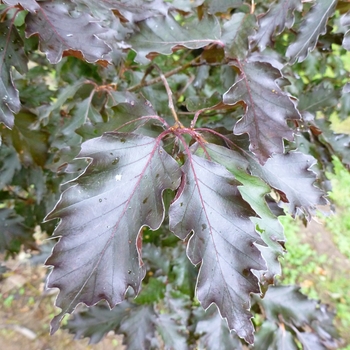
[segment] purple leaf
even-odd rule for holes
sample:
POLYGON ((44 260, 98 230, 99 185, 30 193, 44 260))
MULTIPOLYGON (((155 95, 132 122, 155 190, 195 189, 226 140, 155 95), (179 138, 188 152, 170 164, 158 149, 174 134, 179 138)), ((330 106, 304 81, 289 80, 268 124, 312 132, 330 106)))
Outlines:
POLYGON ((252 316, 248 310, 250 305, 249 293, 260 293, 258 280, 251 270, 266 270, 265 262, 255 244, 262 242, 249 218, 255 214, 250 207, 242 198, 237 187, 238 183, 231 174, 221 165, 190 154, 182 168, 184 174, 180 190, 175 201, 171 204, 169 212, 169 222, 170 228, 179 238, 184 239, 192 232, 187 249, 187 255, 194 265, 201 264, 197 284, 197 298, 205 309, 213 303, 217 304, 222 316, 227 318, 229 328, 235 330, 239 336, 244 338, 247 342, 252 343, 254 339, 253 335, 254 329, 250 320, 252 316))
POLYGON ((48 60, 53 64, 58 63, 61 59, 63 54, 70 54, 83 59, 91 63, 103 60, 103 56, 110 52, 111 48, 96 36, 105 31, 89 14, 75 11, 73 16, 73 12, 69 5, 60 2, 40 3, 40 9, 35 14, 29 13, 26 19, 26 33, 27 37, 38 33, 40 40, 40 48, 46 55, 48 60))
POLYGON ((289 46, 287 50, 286 55, 290 60, 291 65, 297 61, 300 62, 306 59, 308 53, 314 49, 318 40, 319 35, 326 33, 326 26, 328 19, 333 13, 337 4, 337 0, 318 0, 315 4, 307 14, 305 19, 300 28, 298 34, 296 41, 289 46))
POLYGON ((161 193, 166 189, 176 189, 180 181, 180 170, 175 160, 166 153, 160 145, 161 140, 134 134, 106 133, 102 137, 90 140, 82 144, 82 150, 78 157, 91 158, 91 163, 84 172, 63 194, 59 202, 52 212, 47 216, 47 220, 60 217, 61 221, 54 234, 60 238, 46 264, 54 267, 49 277, 48 287, 61 289, 56 303, 63 311, 52 320, 52 333, 58 329, 60 321, 65 313, 71 313, 80 302, 91 305, 105 298, 111 307, 124 300, 126 290, 131 287, 136 295, 139 291, 141 282, 146 272, 141 259, 141 241, 140 230, 145 224, 154 230, 160 226, 164 217, 164 207, 161 193))
POLYGON ((260 51, 262 51, 268 46, 272 46, 272 38, 275 33, 278 35, 282 33, 285 27, 290 28, 294 25, 294 10, 302 11, 302 5, 301 0, 281 0, 276 3, 273 3, 270 7, 268 12, 259 17, 259 28, 256 34, 251 37, 253 43, 258 46, 260 51))
POLYGON ((281 72, 269 63, 249 60, 246 62, 238 62, 233 64, 240 69, 239 79, 224 95, 223 100, 225 104, 233 105, 242 100, 245 104, 245 115, 236 124, 234 128, 234 133, 238 135, 245 133, 249 133, 250 143, 250 150, 257 155, 260 162, 263 163, 274 153, 284 153, 283 139, 293 140, 293 132, 288 126, 286 121, 290 119, 299 120, 300 115, 294 104, 286 93, 284 93, 276 83, 276 80, 282 77, 281 72))

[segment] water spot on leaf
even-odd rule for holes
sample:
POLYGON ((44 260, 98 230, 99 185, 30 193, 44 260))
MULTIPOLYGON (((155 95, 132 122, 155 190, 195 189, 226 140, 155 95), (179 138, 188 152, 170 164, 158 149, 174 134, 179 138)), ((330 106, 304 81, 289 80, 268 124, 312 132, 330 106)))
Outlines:
POLYGON ((132 271, 130 270, 128 270, 128 274, 131 274, 132 271))
POLYGON ((120 141, 120 142, 125 143, 126 141, 126 139, 125 138, 121 138, 120 141))
POLYGON ((143 205, 144 204, 147 202, 148 198, 147 196, 143 201, 143 205))
POLYGON ((116 181, 121 181, 122 179, 122 174, 117 174, 115 177, 116 181))
POLYGON ((158 174, 156 174, 156 178, 157 178, 161 175, 158 174))
POLYGON ((68 34, 65 36, 70 37, 74 36, 72 35, 74 34, 68 34))
POLYGON ((202 231, 204 231, 207 227, 207 225, 206 224, 202 224, 202 231))
POLYGON ((183 206, 183 202, 181 202, 180 204, 181 208, 183 206))
POLYGON ((119 161, 119 158, 115 158, 112 162, 112 165, 116 165, 119 161))
POLYGON ((100 204, 102 201, 101 197, 99 200, 100 204))

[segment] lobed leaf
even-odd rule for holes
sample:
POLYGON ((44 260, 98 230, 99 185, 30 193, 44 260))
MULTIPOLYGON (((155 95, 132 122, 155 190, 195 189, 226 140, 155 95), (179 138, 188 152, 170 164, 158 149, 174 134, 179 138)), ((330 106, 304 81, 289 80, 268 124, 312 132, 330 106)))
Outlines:
POLYGON ((27 70, 27 60, 25 56, 22 41, 16 29, 11 21, 0 22, 0 123, 3 123, 7 128, 12 128, 14 124, 14 114, 19 112, 21 105, 18 92, 13 82, 11 69, 14 67, 21 73, 25 73, 27 70))
POLYGON ((270 63, 254 61, 254 57, 244 62, 238 61, 232 64, 240 69, 240 74, 237 82, 223 95, 223 103, 233 105, 241 101, 246 105, 245 114, 236 124, 234 128, 234 133, 238 135, 245 133, 249 133, 250 145, 249 149, 256 155, 262 164, 274 153, 284 153, 283 139, 293 140, 293 133, 287 124, 287 120, 296 120, 300 119, 300 115, 290 97, 277 85, 276 80, 282 77, 280 70, 273 67, 270 63))
POLYGON ((79 157, 91 159, 91 163, 80 177, 63 193, 59 202, 46 219, 60 218, 61 221, 54 234, 60 238, 46 264, 54 267, 48 279, 48 287, 61 289, 56 303, 63 311, 52 320, 52 333, 58 329, 60 321, 65 313, 71 313, 78 304, 82 302, 88 305, 92 305, 104 298, 111 307, 124 300, 126 290, 131 287, 137 295, 145 272, 141 257, 141 244, 140 229, 146 225, 155 231, 161 224, 164 217, 164 208, 161 193, 166 189, 177 189, 180 179, 180 171, 176 161, 165 152, 160 145, 160 140, 135 134, 107 133, 101 137, 84 142, 79 157))
POLYGON ((231 174, 221 165, 188 153, 188 158, 182 168, 183 177, 179 192, 169 210, 169 227, 179 238, 184 239, 190 235, 186 253, 194 265, 200 264, 196 290, 196 296, 206 310, 213 302, 217 305, 222 316, 226 318, 230 329, 234 329, 240 337, 244 338, 247 342, 252 343, 254 339, 253 335, 254 329, 250 320, 252 316, 249 311, 249 293, 260 293, 258 280, 251 270, 266 270, 265 262, 255 244, 262 241, 256 232, 254 226, 249 217, 256 214, 242 198, 238 189, 238 183, 231 174))
POLYGON ((63 55, 72 55, 92 63, 103 60, 103 57, 111 50, 109 46, 96 36, 106 31, 98 24, 94 18, 85 12, 80 12, 76 11, 73 13, 71 5, 56 1, 54 2, 39 2, 40 9, 33 13, 29 13, 26 19, 26 33, 27 37, 37 34, 40 38, 40 48, 46 55, 48 60, 53 64, 57 63, 61 60, 63 55))
POLYGON ((334 12, 337 4, 337 0, 318 0, 315 4, 307 14, 300 28, 295 42, 290 45, 287 50, 286 55, 290 60, 290 64, 297 62, 295 61, 301 62, 307 58, 308 53, 314 49, 317 43, 319 35, 326 34, 326 26, 328 19, 334 12))
POLYGON ((201 20, 195 19, 187 20, 182 26, 170 15, 167 16, 159 16, 149 18, 139 23, 139 30, 127 41, 137 53, 135 60, 144 64, 148 63, 147 57, 150 53, 155 52, 163 54, 171 54, 173 49, 177 46, 182 46, 191 49, 198 49, 213 43, 222 43, 218 40, 221 36, 221 30, 220 25, 216 17, 212 16, 205 17, 201 20))
POLYGON ((268 46, 272 46, 272 39, 274 34, 278 35, 282 33, 286 27, 290 29, 294 23, 294 11, 296 10, 300 12, 302 11, 302 4, 301 0, 280 0, 270 5, 268 12, 264 14, 259 17, 259 28, 255 34, 251 38, 253 45, 257 45, 260 51, 262 51, 268 46))

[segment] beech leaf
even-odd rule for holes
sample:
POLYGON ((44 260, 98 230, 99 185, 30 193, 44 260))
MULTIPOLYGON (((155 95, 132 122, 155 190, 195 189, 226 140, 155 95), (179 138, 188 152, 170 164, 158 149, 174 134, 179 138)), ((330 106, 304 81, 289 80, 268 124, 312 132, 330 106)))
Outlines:
POLYGON ((291 65, 297 61, 300 62, 306 59, 308 53, 314 49, 316 45, 319 35, 326 34, 326 26, 328 19, 333 13, 335 9, 337 4, 337 0, 318 0, 315 4, 307 14, 299 30, 298 35, 296 41, 289 46, 287 50, 286 55, 290 60, 291 65))
POLYGON ((165 152, 160 145, 160 140, 135 134, 113 133, 106 133, 102 137, 83 142, 79 158, 90 158, 91 162, 83 174, 63 193, 59 202, 46 219, 60 218, 61 221, 54 234, 60 238, 46 264, 54 267, 49 277, 48 287, 61 289, 56 303, 63 311, 52 320, 52 333, 58 329, 60 321, 65 313, 71 313, 81 301, 87 305, 92 305, 104 298, 112 307, 124 300, 126 290, 131 287, 137 295, 145 272, 141 257, 141 244, 140 229, 146 225, 154 230, 160 226, 164 217, 164 208, 161 193, 166 189, 176 189, 179 185, 180 171, 176 161, 165 152))
POLYGON ((222 45, 220 40, 221 34, 221 30, 220 25, 216 17, 212 16, 205 17, 201 20, 196 19, 189 21, 188 19, 182 26, 170 15, 166 16, 159 16, 149 18, 139 23, 139 31, 128 40, 132 47, 137 53, 136 60, 142 63, 148 63, 147 54, 154 52, 165 54, 171 54, 174 47, 181 46, 191 49, 197 49, 206 46, 215 42, 222 45))
POLYGON ((302 4, 301 0, 280 0, 270 5, 268 12, 260 16, 258 23, 259 23, 259 28, 256 33, 256 34, 251 37, 253 44, 258 46, 260 51, 262 51, 268 46, 272 46, 272 39, 275 33, 278 35, 282 33, 285 27, 290 28, 294 25, 294 10, 302 11, 302 4))
POLYGON ((284 153, 283 139, 293 140, 293 132, 288 126, 286 121, 290 119, 296 120, 300 119, 300 115, 292 101, 287 94, 282 91, 280 87, 276 84, 276 80, 282 77, 281 72, 268 63, 251 60, 244 62, 238 62, 233 64, 240 69, 239 80, 223 95, 223 100, 225 104, 233 105, 242 100, 246 105, 245 114, 236 124, 233 131, 237 135, 245 133, 249 133, 250 145, 249 149, 256 154, 260 162, 263 163, 274 153, 284 153))
POLYGON ((40 8, 35 14, 29 13, 26 19, 26 35, 29 37, 34 34, 38 34, 40 38, 40 48, 46 55, 48 60, 53 64, 58 63, 61 59, 63 54, 69 54, 85 60, 92 63, 103 59, 103 56, 110 52, 111 48, 96 36, 105 31, 96 21, 93 17, 86 13, 76 11, 73 17, 72 10, 67 4, 59 2, 39 2, 40 8))
POLYGON ((238 335, 251 344, 254 340, 253 334, 254 329, 250 320, 252 316, 248 310, 250 305, 249 293, 260 293, 258 281, 251 270, 266 270, 265 263, 255 243, 262 242, 249 218, 256 214, 242 198, 237 187, 238 183, 231 174, 221 165, 189 153, 188 158, 182 168, 183 174, 182 184, 175 200, 171 205, 169 211, 169 227, 179 238, 184 239, 191 233, 187 249, 187 255, 194 265, 200 264, 196 291, 197 297, 206 310, 213 302, 217 305, 222 316, 226 318, 230 329, 234 329, 238 335))

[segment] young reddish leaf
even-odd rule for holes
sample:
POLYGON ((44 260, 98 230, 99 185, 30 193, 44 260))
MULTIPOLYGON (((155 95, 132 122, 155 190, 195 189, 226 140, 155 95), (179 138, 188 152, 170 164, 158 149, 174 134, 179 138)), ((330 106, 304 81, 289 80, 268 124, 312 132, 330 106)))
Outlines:
POLYGON ((85 12, 76 12, 73 18, 70 6, 64 3, 54 2, 40 2, 40 9, 35 14, 29 13, 26 19, 26 35, 29 37, 34 34, 38 34, 40 38, 40 48, 46 55, 51 64, 58 63, 61 59, 63 54, 70 54, 80 58, 84 59, 88 62, 96 62, 103 59, 103 56, 111 50, 108 45, 95 36, 106 31, 97 23, 95 19, 85 12))
POLYGON ((137 295, 145 272, 141 258, 141 243, 140 228, 145 225, 156 230, 162 223, 164 216, 162 193, 165 189, 176 189, 180 181, 180 170, 175 160, 166 153, 160 145, 161 140, 135 134, 113 133, 106 133, 102 137, 90 140, 82 144, 82 150, 78 157, 91 158, 91 163, 84 172, 63 194, 55 209, 47 216, 47 221, 59 217, 61 221, 54 234, 60 238, 46 264, 54 267, 49 277, 48 287, 61 289, 56 303, 63 311, 52 320, 52 333, 58 329, 60 321, 65 313, 71 313, 80 302, 91 305, 105 298, 111 307, 124 300, 126 290, 131 287, 137 295))
POLYGON ((252 160, 250 162, 251 164, 250 169, 253 175, 257 176, 266 181, 272 187, 284 193, 288 202, 288 208, 292 216, 296 215, 298 209, 302 210, 310 218, 312 213, 317 205, 325 205, 327 202, 323 196, 323 192, 313 185, 316 180, 316 175, 310 168, 315 164, 316 160, 312 156, 297 152, 293 152, 281 155, 275 155, 266 162, 264 167, 252 160))
POLYGON ((294 25, 294 10, 302 11, 302 5, 301 0, 280 0, 276 3, 273 3, 270 7, 267 13, 260 16, 259 21, 259 28, 255 35, 251 37, 253 44, 257 45, 262 52, 267 46, 272 46, 272 38, 275 32, 278 35, 284 31, 285 27, 290 28, 294 25))
POLYGON ((337 0, 318 0, 315 4, 307 14, 305 19, 300 28, 296 41, 289 46, 287 50, 286 55, 290 60, 291 65, 297 61, 300 62, 306 59, 308 53, 314 49, 316 45, 319 35, 326 34, 326 26, 328 19, 333 13, 335 9, 337 4, 337 0))
POLYGON ((250 150, 257 155, 260 162, 263 163, 274 153, 283 153, 284 149, 283 143, 283 139, 293 140, 293 132, 288 126, 286 120, 291 119, 300 120, 300 115, 294 104, 286 93, 284 93, 276 83, 276 79, 282 78, 281 72, 270 64, 265 62, 254 61, 252 59, 245 62, 238 62, 233 64, 240 69, 239 80, 224 94, 223 99, 224 103, 233 105, 242 100, 246 104, 245 115, 236 124, 234 128, 234 133, 238 135, 244 133, 248 133, 250 138, 250 150))
POLYGON ((258 280, 251 270, 266 270, 266 265, 255 243, 262 243, 250 218, 256 214, 242 198, 237 187, 238 183, 231 174, 221 165, 189 153, 188 158, 182 168, 183 178, 179 193, 169 209, 169 227, 179 238, 184 239, 193 231, 187 249, 187 255, 194 265, 201 264, 196 290, 197 297, 204 308, 208 308, 213 302, 217 305, 222 316, 227 318, 229 328, 234 330, 249 343, 253 343, 253 335, 254 329, 250 320, 252 316, 248 310, 250 305, 249 293, 260 293, 258 280))
POLYGON ((149 63, 146 58, 149 53, 155 52, 165 54, 171 54, 174 47, 179 46, 183 46, 190 49, 197 49, 208 45, 215 42, 223 45, 219 39, 221 35, 221 30, 220 25, 216 17, 212 16, 205 17, 201 20, 195 19, 188 20, 182 25, 170 16, 165 16, 151 17, 139 23, 139 31, 130 38, 128 42, 132 45, 133 50, 137 52, 136 60, 142 63, 149 63))
POLYGON ((15 67, 20 73, 25 73, 27 70, 27 60, 24 53, 22 40, 16 30, 13 26, 11 21, 7 21, 3 22, 0 22, 0 123, 4 123, 5 127, 12 128, 14 124, 14 113, 18 113, 21 107, 18 91, 14 85, 11 74, 11 67, 15 67))
POLYGON ((232 15, 231 19, 223 25, 223 29, 222 40, 225 44, 225 53, 226 57, 243 60, 247 56, 249 45, 248 39, 249 35, 253 34, 256 24, 255 16, 251 14, 237 13, 232 15))

